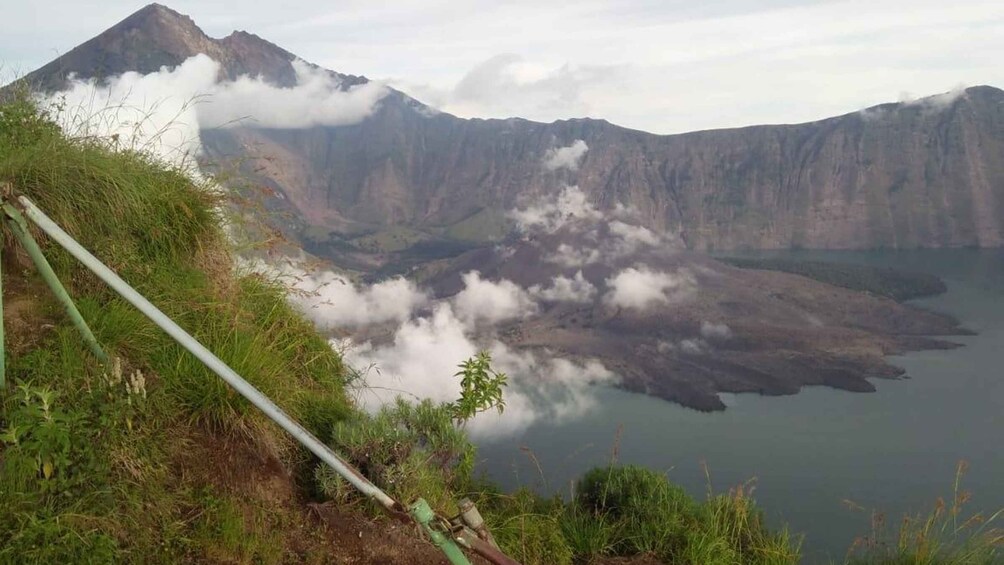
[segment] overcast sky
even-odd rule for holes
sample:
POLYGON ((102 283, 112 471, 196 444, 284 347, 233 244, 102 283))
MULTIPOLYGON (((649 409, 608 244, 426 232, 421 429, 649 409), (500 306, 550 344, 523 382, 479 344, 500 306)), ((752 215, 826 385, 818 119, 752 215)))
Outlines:
MULTIPOLYGON (((218 0, 176 0, 166 5, 191 16, 211 37, 223 37, 236 28, 253 32, 313 62, 337 71, 386 80, 427 103, 465 117, 524 117, 541 120, 588 116, 659 133, 756 124, 806 121, 844 113, 879 103, 947 91, 962 85, 989 84, 1004 88, 1004 3, 1000 0, 839 0, 644 0, 552 2, 547 0, 513 1, 404 0, 395 2, 292 0, 265 3, 218 0)), ((3 16, 0 22, 0 76, 29 71, 106 29, 146 3, 141 1, 0 0, 3 16)))

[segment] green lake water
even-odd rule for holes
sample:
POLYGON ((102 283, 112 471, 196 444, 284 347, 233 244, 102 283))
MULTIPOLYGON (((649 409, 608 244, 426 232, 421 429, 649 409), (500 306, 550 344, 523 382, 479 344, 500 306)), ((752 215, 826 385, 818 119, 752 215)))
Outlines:
POLYGON ((979 335, 949 338, 965 346, 954 350, 917 352, 889 359, 906 370, 909 380, 875 380, 875 393, 854 393, 812 386, 791 397, 764 397, 748 394, 722 396, 730 408, 720 413, 701 413, 656 399, 613 389, 598 389, 599 407, 573 423, 535 425, 519 436, 480 445, 481 469, 508 488, 527 485, 543 492, 569 492, 572 481, 588 468, 608 462, 616 445, 617 460, 665 471, 670 479, 700 498, 708 484, 701 462, 707 464, 715 491, 755 478, 756 497, 772 524, 788 523, 794 531, 804 534, 806 563, 840 562, 855 537, 869 532, 869 513, 847 509, 844 499, 885 512, 894 526, 903 512, 927 512, 939 495, 950 499, 955 467, 960 459, 970 464, 962 485, 973 494, 970 511, 1004 508, 1004 250, 964 250, 760 253, 755 256, 777 256, 886 266, 941 275, 949 287, 947 294, 913 302, 921 307, 951 314, 979 335))

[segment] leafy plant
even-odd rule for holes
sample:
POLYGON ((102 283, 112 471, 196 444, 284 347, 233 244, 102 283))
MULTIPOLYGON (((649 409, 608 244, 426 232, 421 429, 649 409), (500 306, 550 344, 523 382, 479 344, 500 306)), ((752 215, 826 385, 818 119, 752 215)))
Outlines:
POLYGON ((30 383, 22 383, 18 385, 19 401, 14 411, 8 418, 9 423, 0 438, 7 447, 4 457, 14 459, 19 458, 33 462, 36 475, 46 484, 57 472, 61 474, 70 465, 71 439, 71 428, 75 423, 73 417, 55 407, 56 392, 48 387, 35 387, 30 383))
POLYGON ((501 415, 504 411, 505 403, 502 391, 507 384, 507 376, 503 373, 495 371, 491 365, 491 354, 486 351, 481 351, 475 356, 458 365, 461 370, 454 375, 461 378, 461 390, 459 399, 449 405, 453 419, 462 425, 478 413, 495 408, 501 415))

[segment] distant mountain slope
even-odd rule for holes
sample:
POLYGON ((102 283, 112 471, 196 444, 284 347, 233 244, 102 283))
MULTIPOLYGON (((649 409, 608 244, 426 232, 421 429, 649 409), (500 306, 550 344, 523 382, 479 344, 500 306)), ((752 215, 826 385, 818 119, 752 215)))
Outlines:
MULTIPOLYGON (((499 236, 503 211, 574 183, 603 208, 625 203, 641 211, 647 227, 677 233, 693 249, 1004 246, 1004 91, 986 85, 906 104, 888 104, 820 121, 794 125, 772 125, 658 136, 590 119, 538 123, 520 119, 497 120, 463 119, 435 111, 394 90, 375 114, 358 125, 289 130, 244 127, 204 132, 204 146, 211 159, 252 154, 244 164, 247 173, 283 193, 313 233, 376 230, 404 226, 432 234, 468 238, 482 226, 492 226, 488 235, 499 236), (547 171, 541 164, 546 151, 584 139, 589 148, 577 171, 547 171)), ((70 71, 84 77, 105 76, 126 71, 151 72, 202 52, 220 61, 227 78, 250 73, 287 87, 293 83, 292 54, 251 34, 237 32, 221 40, 207 38, 190 19, 159 5, 151 5, 27 77, 48 90, 59 88, 70 71)), ((338 75, 347 86, 368 80, 362 77, 338 75)))

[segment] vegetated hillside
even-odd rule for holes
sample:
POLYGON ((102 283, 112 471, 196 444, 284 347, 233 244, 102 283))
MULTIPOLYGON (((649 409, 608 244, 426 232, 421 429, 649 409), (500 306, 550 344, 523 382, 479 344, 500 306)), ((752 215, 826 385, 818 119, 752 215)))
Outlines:
MULTIPOLYGON (((661 136, 619 127, 602 120, 576 119, 544 124, 516 118, 503 120, 461 119, 432 109, 393 89, 373 115, 357 125, 300 129, 228 128, 204 132, 204 146, 213 159, 253 157, 243 163, 247 174, 285 195, 275 205, 290 206, 320 245, 352 239, 355 233, 407 227, 431 238, 485 239, 504 235, 504 212, 526 200, 559 191, 566 184, 578 184, 591 200, 607 209, 621 203, 642 210, 646 227, 678 234, 693 249, 996 246, 1004 245, 1004 91, 980 86, 911 103, 887 104, 820 121, 791 125, 771 125, 661 136), (583 140, 589 147, 577 171, 548 171, 542 164, 547 151, 583 140)), ((81 77, 100 77, 127 71, 149 73, 203 52, 220 61, 225 78, 249 73, 288 87, 293 79, 293 54, 242 31, 218 40, 207 37, 190 19, 162 6, 152 4, 25 78, 50 90, 62 87, 69 72, 81 77)), ((336 74, 346 88, 368 79, 336 74)))

